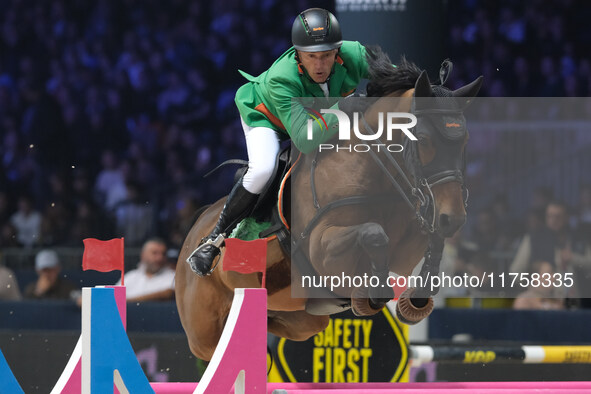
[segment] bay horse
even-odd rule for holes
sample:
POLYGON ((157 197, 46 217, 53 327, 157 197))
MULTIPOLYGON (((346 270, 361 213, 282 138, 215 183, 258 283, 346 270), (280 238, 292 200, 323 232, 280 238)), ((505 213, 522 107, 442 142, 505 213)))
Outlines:
MULTIPOLYGON (((403 145, 403 155, 374 154, 340 151, 302 155, 291 178, 292 195, 297 197, 288 207, 286 215, 292 226, 293 247, 291 255, 286 254, 276 239, 269 242, 267 256, 268 331, 277 336, 298 341, 305 340, 325 329, 334 310, 327 309, 327 313, 310 312, 312 299, 304 293, 293 296, 292 286, 303 272, 299 264, 291 264, 295 252, 310 264, 319 276, 339 275, 344 272, 354 275, 368 272, 384 283, 390 271, 407 276, 425 258, 421 275, 437 275, 444 238, 452 236, 466 220, 464 180, 465 150, 468 136, 462 111, 479 90, 483 77, 453 92, 442 86, 446 78, 441 77, 441 84, 432 86, 425 72, 404 59, 395 68, 385 53, 375 49, 368 53, 370 80, 367 88, 368 96, 375 97, 374 102, 363 114, 364 131, 369 134, 378 127, 378 114, 389 112, 415 113, 417 124, 414 133, 418 140, 414 142, 402 132, 394 130, 390 143, 403 145), (432 110, 419 102, 418 97, 439 97, 463 100, 432 110), (352 201, 364 193, 370 199, 352 201), (401 98, 393 104, 392 97, 401 98)), ((200 277, 192 272, 185 260, 213 228, 225 202, 223 197, 202 212, 190 230, 181 249, 176 270, 175 290, 177 307, 192 353, 203 360, 210 360, 223 330, 231 305, 235 288, 262 287, 259 274, 242 274, 222 269, 224 254, 223 248, 218 266, 210 276, 200 277)), ((345 286, 334 290, 337 298, 350 300, 349 305, 357 315, 369 315, 378 312, 394 295, 390 287, 362 289, 345 286)), ((401 294, 397 309, 398 316, 404 323, 413 324, 428 316, 433 306, 431 295, 436 293, 425 288, 411 288, 401 294)), ((349 141, 339 141, 342 146, 361 142, 356 136, 349 141)))

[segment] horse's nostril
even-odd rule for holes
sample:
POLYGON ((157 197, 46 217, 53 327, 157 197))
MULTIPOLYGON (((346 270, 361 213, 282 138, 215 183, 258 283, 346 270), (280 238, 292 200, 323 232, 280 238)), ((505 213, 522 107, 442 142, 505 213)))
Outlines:
POLYGON ((465 222, 465 215, 459 215, 439 214, 438 230, 439 234, 445 237, 451 237, 456 231, 460 229, 465 222))
POLYGON ((440 215, 439 226, 442 228, 446 228, 449 226, 450 222, 449 216, 446 214, 442 214, 440 215))

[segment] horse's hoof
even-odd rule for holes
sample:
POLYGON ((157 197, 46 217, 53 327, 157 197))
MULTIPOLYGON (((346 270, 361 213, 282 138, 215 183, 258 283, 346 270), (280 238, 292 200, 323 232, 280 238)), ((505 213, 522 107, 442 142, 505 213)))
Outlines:
POLYGON ((368 297, 368 289, 363 287, 361 288, 355 288, 351 296, 351 308, 353 313, 357 316, 371 316, 376 314, 382 310, 383 306, 377 308, 377 309, 373 306, 368 297))
POLYGON ((418 307, 413 304, 412 299, 413 292, 417 289, 413 288, 407 288, 400 296, 396 306, 396 313, 398 320, 407 325, 413 325, 418 323, 431 314, 434 306, 433 297, 428 297, 426 305, 418 307))
POLYGON ((380 309, 384 307, 387 303, 393 299, 395 295, 393 287, 388 286, 384 286, 382 287, 373 287, 368 289, 369 304, 372 308, 376 309, 380 309))

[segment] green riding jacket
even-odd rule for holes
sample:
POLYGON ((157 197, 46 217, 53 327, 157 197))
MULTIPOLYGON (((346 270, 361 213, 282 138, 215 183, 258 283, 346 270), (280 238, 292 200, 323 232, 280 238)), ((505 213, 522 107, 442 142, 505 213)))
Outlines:
MULTIPOLYGON (((295 51, 293 47, 288 50, 266 71, 257 77, 252 76, 241 71, 240 72, 249 82, 239 88, 236 94, 235 101, 242 118, 247 125, 253 127, 263 126, 287 134, 299 150, 304 153, 308 153, 330 138, 339 130, 336 116, 332 114, 323 114, 328 126, 328 130, 322 128, 314 121, 313 140, 307 140, 307 120, 311 118, 301 104, 295 102, 292 113, 292 98, 305 97, 313 97, 324 98, 324 94, 320 86, 309 78, 303 68, 299 67, 295 57, 295 51)), ((362 78, 368 78, 368 67, 365 48, 359 42, 343 41, 328 84, 330 97, 343 97, 353 93, 362 78)))

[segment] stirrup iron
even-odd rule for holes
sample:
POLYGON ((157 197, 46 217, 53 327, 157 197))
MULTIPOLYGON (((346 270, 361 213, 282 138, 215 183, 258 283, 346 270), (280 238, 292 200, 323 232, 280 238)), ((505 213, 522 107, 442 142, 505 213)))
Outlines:
POLYGON ((206 246, 211 245, 219 249, 226 239, 225 234, 224 235, 223 233, 218 235, 215 239, 208 239, 204 242, 203 242, 190 254, 186 260, 186 262, 190 264, 190 262, 193 256, 203 248, 206 246))

